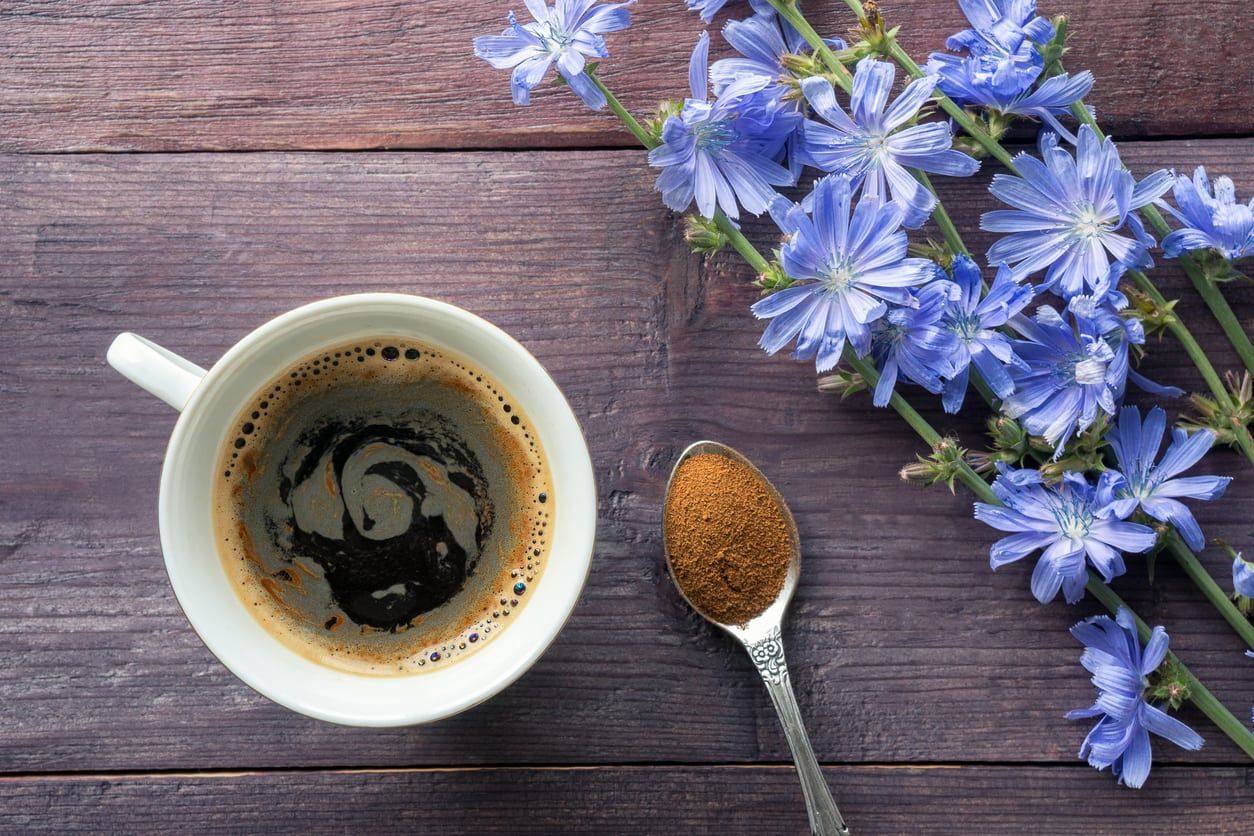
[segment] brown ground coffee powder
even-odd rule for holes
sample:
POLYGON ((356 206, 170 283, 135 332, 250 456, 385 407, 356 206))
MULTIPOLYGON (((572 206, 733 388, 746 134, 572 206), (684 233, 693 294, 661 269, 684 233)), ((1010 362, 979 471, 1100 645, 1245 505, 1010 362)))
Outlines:
POLYGON ((699 454, 684 461, 675 475, 666 501, 664 537, 676 583, 692 603, 706 615, 726 624, 743 624, 764 611, 776 598, 786 579, 792 546, 788 523, 771 490, 754 470, 719 454, 699 454))

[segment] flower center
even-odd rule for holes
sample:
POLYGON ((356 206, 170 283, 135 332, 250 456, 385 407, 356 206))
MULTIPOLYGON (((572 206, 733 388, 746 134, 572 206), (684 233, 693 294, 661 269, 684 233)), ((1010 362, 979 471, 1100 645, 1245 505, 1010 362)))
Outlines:
POLYGON ((1094 357, 1087 357, 1076 362, 1073 371, 1076 382, 1085 385, 1092 385, 1101 383, 1105 380, 1106 370, 1106 364, 1094 357))
POLYGON ((866 140, 866 145, 867 153, 873 158, 878 159, 884 157, 888 152, 888 138, 887 134, 881 131, 873 131, 868 133, 866 140))
POLYGON ((1053 509, 1053 514, 1060 533, 1072 539, 1082 539, 1086 537, 1092 525, 1093 517, 1088 503, 1078 500, 1060 500, 1053 509))
POLYGON ((882 346, 887 348, 891 348, 896 346, 902 342, 906 334, 906 329, 903 325, 885 320, 881 320, 877 325, 875 336, 876 341, 882 346))
POLYGON ((728 120, 700 122, 693 127, 693 134, 696 147, 710 153, 718 153, 728 147, 737 137, 737 132, 728 120))
POLYGON ((980 330, 982 330, 980 318, 975 314, 962 311, 950 313, 948 321, 949 330, 966 343, 973 341, 980 330))
POLYGON ((1100 217, 1093 206, 1089 203, 1074 214, 1072 233, 1077 237, 1086 240, 1103 235, 1110 230, 1111 226, 1109 220, 1100 217))
POLYGON ((542 27, 538 27, 536 34, 550 53, 556 55, 567 49, 573 42, 572 34, 561 28, 551 21, 547 21, 542 27))
POLYGON ((1103 340, 1095 339, 1086 342, 1083 353, 1077 353, 1071 357, 1070 376, 1075 383, 1086 386, 1104 384, 1108 366, 1114 358, 1114 352, 1103 340))
POLYGON ((840 259, 835 259, 819 272, 822 279, 825 291, 834 295, 842 293, 857 281, 857 273, 854 265, 851 261, 840 259))

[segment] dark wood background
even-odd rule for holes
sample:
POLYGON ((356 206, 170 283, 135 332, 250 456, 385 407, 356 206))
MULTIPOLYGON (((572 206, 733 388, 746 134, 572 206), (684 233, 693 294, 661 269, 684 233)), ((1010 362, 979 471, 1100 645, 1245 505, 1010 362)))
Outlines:
MULTIPOLYGON (((588 113, 563 90, 542 89, 529 110, 510 105, 507 80, 470 56, 471 37, 500 28, 512 1, 416 0, 0 0, 0 426, 6 431, 0 497, 0 829, 389 831, 786 833, 805 830, 803 804, 771 706, 742 652, 689 613, 664 572, 659 536, 661 488, 677 451, 700 436, 728 441, 757 461, 792 502, 808 560, 786 635, 797 695, 836 795, 857 832, 1247 832, 1254 809, 1254 769, 1198 712, 1183 714, 1208 741, 1197 754, 1159 745, 1149 786, 1132 793, 1076 759, 1086 728, 1062 717, 1093 698, 1067 627, 1098 607, 1037 606, 1027 591, 1028 566, 988 571, 989 530, 970 520, 970 498, 901 484, 895 472, 922 448, 893 413, 815 393, 812 369, 758 352, 749 272, 732 257, 693 258, 652 188, 653 173, 608 115, 588 113), (600 534, 590 582, 570 625, 533 671, 491 703, 431 727, 365 731, 313 722, 266 702, 225 672, 186 625, 163 574, 155 517, 160 458, 175 415, 106 368, 103 353, 116 332, 133 329, 206 366, 256 325, 296 305, 335 294, 384 289, 429 295, 465 306, 511 331, 552 371, 585 426, 600 487, 600 534)), ((1245 197, 1254 189, 1253 16, 1243 0, 1074 2, 1042 5, 1072 15, 1073 67, 1092 67, 1099 81, 1091 100, 1137 174, 1162 166, 1230 173, 1245 197)), ((1116 589, 1173 636, 1173 647, 1239 715, 1254 702, 1254 667, 1237 639, 1166 559, 1152 587, 1136 559, 1116 589)), ((677 0, 639 2, 632 30, 613 38, 604 77, 639 114, 685 89, 685 61, 701 25, 677 0)), ((1211 470, 1237 476, 1225 499, 1198 509, 1207 534, 1254 549, 1254 478, 1226 451, 1208 459, 1211 470)), ((961 20, 952 0, 901 0, 883 5, 916 56, 937 48, 961 20)), ((1176 268, 1155 271, 1223 369, 1236 363, 1176 268)), ((987 168, 972 181, 942 181, 944 200, 965 231, 990 207, 987 168)), ((1145 371, 1190 389, 1198 380, 1170 341, 1154 346, 1145 371)), ((824 31, 839 34, 853 23, 841 2, 809 2, 824 31)), ((978 444, 979 415, 946 418, 929 402, 928 417, 978 444)), ((1234 287, 1231 297, 1247 328, 1254 324, 1254 291, 1234 287)), ((1229 563, 1213 548, 1202 559, 1226 586, 1229 563)))

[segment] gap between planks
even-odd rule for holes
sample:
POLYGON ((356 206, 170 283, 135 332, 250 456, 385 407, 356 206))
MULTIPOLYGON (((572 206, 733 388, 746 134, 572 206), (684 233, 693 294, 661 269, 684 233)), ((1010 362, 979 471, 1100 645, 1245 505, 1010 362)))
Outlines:
MULTIPOLYGON (((362 775, 410 775, 495 772, 565 773, 606 771, 701 770, 794 770, 792 762, 738 762, 730 763, 674 762, 638 763, 625 764, 484 764, 469 766, 390 767, 287 766, 274 768, 185 770, 54 771, 0 774, 0 785, 34 781, 124 781, 158 779, 229 779, 291 774, 362 775)), ((822 762, 820 767, 833 770, 861 769, 883 771, 957 771, 965 769, 998 769, 1023 770, 1044 768, 1062 770, 1090 769, 1089 765, 1077 759, 1073 762, 1043 761, 879 762, 822 762)), ((1251 768, 1249 763, 1233 762, 1173 762, 1155 765, 1155 770, 1172 771, 1199 769, 1251 768)))

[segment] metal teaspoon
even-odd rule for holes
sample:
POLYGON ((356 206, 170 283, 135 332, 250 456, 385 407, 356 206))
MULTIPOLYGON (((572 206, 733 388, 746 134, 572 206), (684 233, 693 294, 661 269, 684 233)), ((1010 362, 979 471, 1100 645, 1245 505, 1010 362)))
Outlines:
MULTIPOLYGON (((784 499, 766 477, 744 456, 727 446, 717 442, 705 440, 692 444, 681 454, 672 471, 667 487, 668 495, 681 465, 689 458, 702 454, 717 454, 736 461, 755 472, 774 497, 789 528, 792 551, 786 579, 777 597, 761 614, 742 625, 732 625, 717 621, 692 602, 680 587, 680 592, 696 612, 737 639, 749 653, 766 687, 784 730, 802 786, 811 832, 817 836, 848 836, 850 832, 838 809, 810 744, 790 682, 781 636, 781 627, 785 611, 794 594, 799 578, 801 560, 799 538, 795 523, 784 499)), ((666 559, 671 575, 675 576, 668 549, 666 559)), ((664 543, 667 523, 664 503, 663 523, 664 543)))

